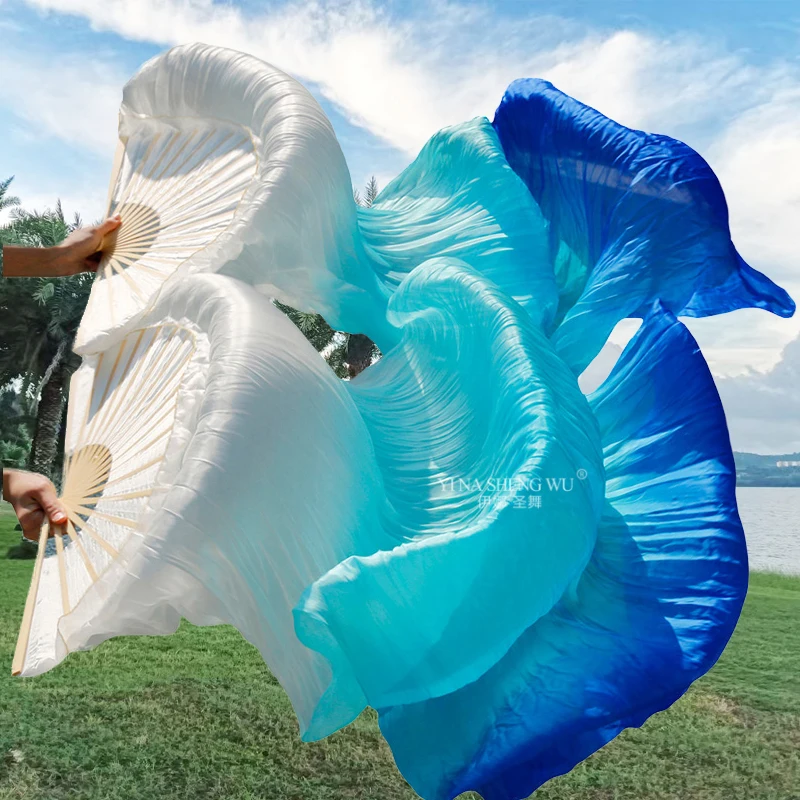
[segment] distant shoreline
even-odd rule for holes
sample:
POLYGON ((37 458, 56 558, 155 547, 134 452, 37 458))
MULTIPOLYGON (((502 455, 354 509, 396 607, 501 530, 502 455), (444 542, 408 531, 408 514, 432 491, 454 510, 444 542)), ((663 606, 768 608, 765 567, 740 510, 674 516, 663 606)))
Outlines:
POLYGON ((765 455, 734 451, 734 457, 737 475, 737 487, 768 488, 800 488, 800 453, 765 455))
POLYGON ((759 481, 737 481, 737 488, 800 488, 800 482, 770 482, 766 479, 759 481))

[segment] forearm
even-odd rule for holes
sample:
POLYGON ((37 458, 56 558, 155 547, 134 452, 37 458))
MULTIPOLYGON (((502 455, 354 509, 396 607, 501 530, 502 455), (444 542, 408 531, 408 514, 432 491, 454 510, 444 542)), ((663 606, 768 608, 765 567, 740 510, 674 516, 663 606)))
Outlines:
POLYGON ((34 248, 7 246, 3 247, 3 277, 10 278, 26 277, 33 278, 54 278, 72 276, 86 271, 95 272, 101 260, 101 251, 104 246, 113 247, 115 232, 122 223, 118 214, 99 225, 74 230, 63 242, 53 247, 45 248, 34 248))
POLYGON ((33 278, 60 277, 70 274, 67 268, 66 249, 60 246, 47 248, 3 246, 3 277, 8 278, 28 277, 33 278))

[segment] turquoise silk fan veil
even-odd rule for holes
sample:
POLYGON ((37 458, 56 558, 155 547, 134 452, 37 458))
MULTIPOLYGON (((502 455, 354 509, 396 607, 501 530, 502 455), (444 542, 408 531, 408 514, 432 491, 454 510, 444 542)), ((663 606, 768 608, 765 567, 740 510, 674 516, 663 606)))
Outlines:
POLYGON ((678 317, 701 317, 755 306, 788 317, 795 307, 786 293, 742 260, 731 240, 724 194, 710 166, 690 147, 669 137, 625 128, 539 79, 511 83, 492 120, 481 117, 438 131, 368 209, 355 206, 348 168, 330 123, 312 96, 296 80, 252 56, 198 44, 171 49, 144 65, 124 89, 109 207, 124 219, 119 237, 103 258, 76 346, 84 361, 71 386, 64 492, 71 523, 43 536, 15 664, 22 676, 43 673, 71 653, 120 634, 173 632, 182 616, 197 624, 233 624, 256 646, 289 695, 306 741, 328 736, 372 705, 402 774, 425 800, 448 800, 472 789, 488 800, 518 800, 671 703, 716 662, 736 624, 748 584, 747 552, 736 505, 734 464, 723 410, 703 355, 678 317), (334 328, 372 337, 384 356, 351 382, 341 382, 269 298, 322 314, 334 328), (577 379, 625 317, 643 320, 606 382, 587 397, 577 379))

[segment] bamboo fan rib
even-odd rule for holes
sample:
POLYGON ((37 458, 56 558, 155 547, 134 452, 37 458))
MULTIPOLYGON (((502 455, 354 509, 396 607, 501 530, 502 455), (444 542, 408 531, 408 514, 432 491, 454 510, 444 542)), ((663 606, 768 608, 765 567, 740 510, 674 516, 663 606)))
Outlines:
POLYGON ((111 179, 109 213, 121 215, 122 227, 105 244, 96 280, 77 339, 77 346, 100 331, 110 331, 124 324, 148 307, 163 283, 189 261, 219 239, 233 224, 242 201, 255 177, 258 161, 250 131, 239 125, 178 118, 138 120, 128 125, 129 130, 123 138, 123 149, 111 179))
POLYGON ((152 496, 169 488, 158 485, 158 476, 174 426, 183 376, 195 350, 195 333, 183 327, 170 323, 137 330, 87 364, 76 375, 71 389, 62 497, 69 518, 65 526, 49 531, 43 527, 32 584, 27 601, 12 670, 15 675, 24 671, 29 661, 52 657, 51 649, 65 646, 56 641, 59 618, 70 613, 118 555, 150 507, 152 496))

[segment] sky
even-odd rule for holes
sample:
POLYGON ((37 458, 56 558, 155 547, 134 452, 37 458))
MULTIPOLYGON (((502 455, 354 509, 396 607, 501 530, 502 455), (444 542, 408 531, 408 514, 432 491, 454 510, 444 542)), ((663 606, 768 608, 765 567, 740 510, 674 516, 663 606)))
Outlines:
MULTIPOLYGON (((441 128, 482 114, 491 118, 507 84, 518 77, 540 77, 625 125, 673 136, 690 144, 712 165, 727 195, 734 241, 745 259, 800 299, 800 13, 800 0, 500 0, 491 3, 405 0, 398 2, 213 2, 209 0, 0 0, 0 178, 14 174, 13 190, 28 208, 52 207, 59 198, 67 212, 91 221, 103 214, 122 86, 144 61, 174 44, 203 41, 253 53, 292 74, 312 91, 332 121, 357 187, 374 174, 382 186, 411 162, 427 139, 441 128)), ((687 322, 710 364, 725 405, 734 448, 763 453, 800 451, 800 405, 795 375, 800 375, 800 316, 786 321, 755 309, 687 322)), ((620 325, 594 371, 601 374, 636 327, 630 321, 620 325)))

